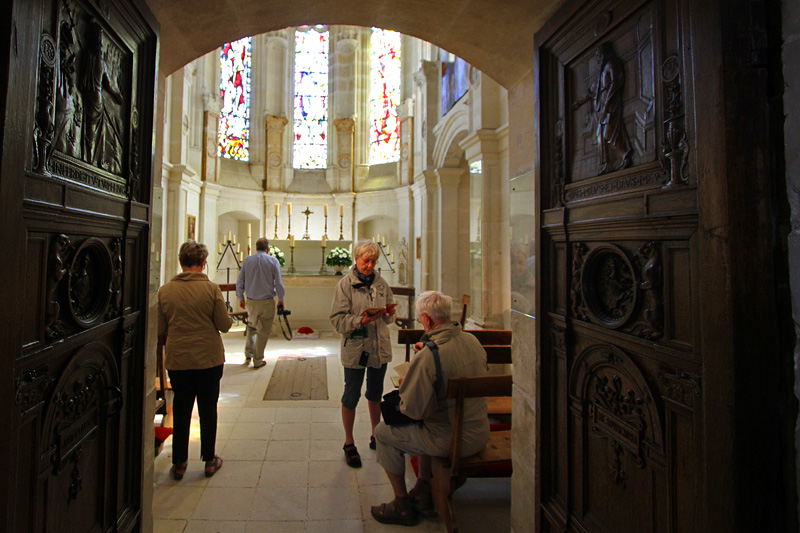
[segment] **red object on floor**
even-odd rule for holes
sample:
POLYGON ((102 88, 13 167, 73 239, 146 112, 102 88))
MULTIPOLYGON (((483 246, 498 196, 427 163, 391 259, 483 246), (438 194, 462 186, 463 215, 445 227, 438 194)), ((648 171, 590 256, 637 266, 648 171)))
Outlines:
POLYGON ((167 427, 155 427, 155 439, 163 443, 173 432, 173 428, 167 427))
MULTIPOLYGON (((493 477, 494 474, 498 477, 504 477, 511 473, 512 466, 508 465, 493 465, 485 467, 483 472, 483 476, 488 477, 493 477)), ((490 431, 506 431, 511 429, 511 423, 494 423, 490 425, 490 431)), ((410 460, 416 476, 418 474, 418 459, 416 456, 412 456, 410 460)))

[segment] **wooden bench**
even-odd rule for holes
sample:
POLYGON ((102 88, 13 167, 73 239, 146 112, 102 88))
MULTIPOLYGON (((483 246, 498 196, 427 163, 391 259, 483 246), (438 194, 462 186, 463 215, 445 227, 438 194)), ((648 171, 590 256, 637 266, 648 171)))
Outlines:
POLYGON ((509 477, 511 473, 511 430, 491 431, 489 441, 484 450, 476 455, 464 458, 460 457, 463 424, 464 402, 468 398, 491 397, 510 397, 512 393, 512 374, 501 375, 459 378, 451 378, 448 387, 448 398, 455 400, 454 416, 449 449, 447 457, 432 457, 431 462, 433 476, 431 484, 435 510, 443 516, 448 533, 458 531, 452 497, 455 490, 471 477, 509 477))
MULTIPOLYGON (((487 354, 487 364, 512 364, 511 347, 512 334, 511 330, 474 330, 470 329, 464 331, 473 335, 480 341, 487 354)), ((490 416, 505 416, 511 414, 511 397, 500 396, 502 397, 490 397, 488 400, 490 416)), ((420 329, 398 330, 398 344, 406 345, 406 361, 409 361, 410 347, 419 342, 424 332, 420 329)))

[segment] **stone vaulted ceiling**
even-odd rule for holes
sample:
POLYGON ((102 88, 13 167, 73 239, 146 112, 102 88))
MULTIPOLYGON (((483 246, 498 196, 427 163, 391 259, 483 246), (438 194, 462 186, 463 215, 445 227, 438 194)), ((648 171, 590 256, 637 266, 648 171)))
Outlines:
POLYGON ((160 23, 161 75, 168 75, 184 65, 227 41, 293 26, 312 24, 336 24, 384 27, 423 39, 458 55, 507 88, 515 86, 533 67, 533 35, 563 1, 559 0, 372 0, 202 0, 186 1, 164 0, 145 0, 160 23))

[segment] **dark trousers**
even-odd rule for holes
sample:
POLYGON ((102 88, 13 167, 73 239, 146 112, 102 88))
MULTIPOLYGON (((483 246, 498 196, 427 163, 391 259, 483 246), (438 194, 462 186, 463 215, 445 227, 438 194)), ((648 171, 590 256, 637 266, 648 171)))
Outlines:
POLYGON ((169 370, 168 372, 173 392, 173 450, 172 464, 181 464, 187 461, 191 418, 194 404, 196 398, 200 422, 201 454, 203 461, 212 461, 215 456, 215 444, 217 428, 217 405, 220 389, 220 381, 223 374, 223 364, 212 368, 197 370, 169 370))

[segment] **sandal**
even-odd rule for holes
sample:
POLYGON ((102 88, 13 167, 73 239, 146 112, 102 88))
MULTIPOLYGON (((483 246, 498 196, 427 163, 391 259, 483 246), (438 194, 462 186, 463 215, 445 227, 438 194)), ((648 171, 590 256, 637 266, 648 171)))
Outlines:
POLYGON ((211 477, 221 468, 223 464, 223 460, 219 456, 215 455, 213 460, 206 462, 205 471, 205 477, 211 477))
POLYGON ((345 459, 349 467, 358 468, 362 466, 361 459, 356 447, 355 444, 345 444, 343 448, 345 455, 345 459))
POLYGON ((432 496, 432 488, 430 482, 418 479, 414 488, 409 493, 409 499, 414 509, 419 513, 426 516, 430 514, 434 513, 434 506, 432 496))
POLYGON ((173 464, 172 468, 173 480, 182 480, 186 471, 188 466, 188 462, 184 461, 183 463, 177 464, 173 464))
POLYGON ((380 523, 408 526, 415 526, 418 522, 418 517, 414 509, 409 505, 408 509, 404 511, 399 510, 397 506, 397 501, 396 499, 391 502, 385 503, 378 506, 372 506, 371 511, 373 518, 380 523))
POLYGON ((376 441, 374 435, 370 437, 369 449, 376 450, 376 441))

